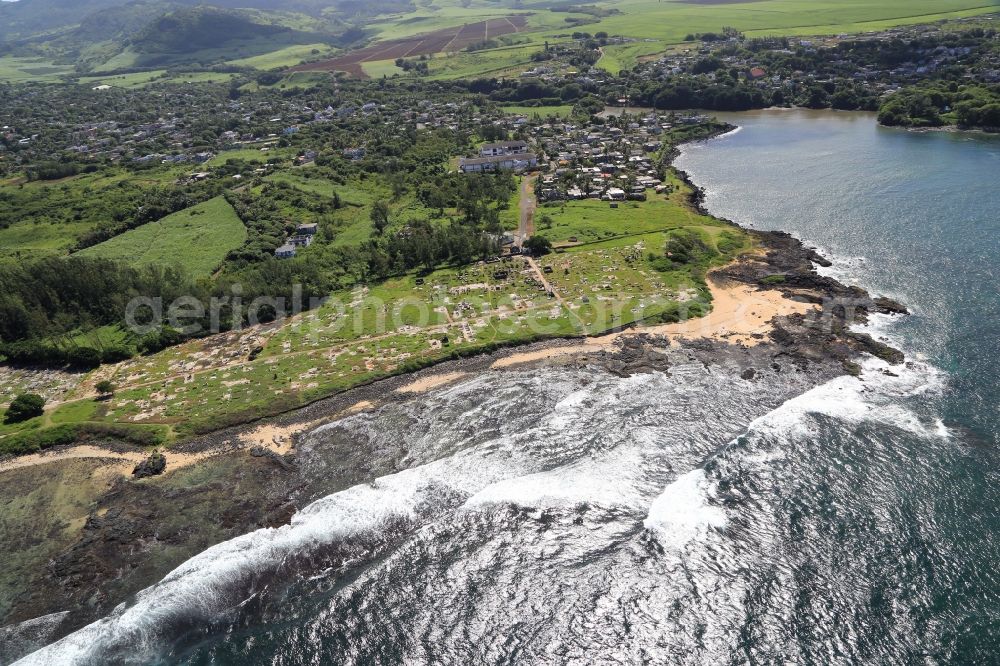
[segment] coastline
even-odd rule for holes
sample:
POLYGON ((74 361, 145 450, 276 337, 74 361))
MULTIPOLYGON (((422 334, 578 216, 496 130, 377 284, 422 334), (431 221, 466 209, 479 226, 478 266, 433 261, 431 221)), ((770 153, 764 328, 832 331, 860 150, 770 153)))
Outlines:
MULTIPOLYGON (((388 457, 373 466, 370 451, 345 451, 338 477, 319 486, 297 462, 297 445, 303 435, 319 425, 395 401, 420 399, 422 393, 486 372, 518 372, 546 366, 594 366, 621 376, 653 371, 666 372, 681 357, 696 358, 704 364, 736 367, 745 381, 756 381, 773 367, 789 367, 809 373, 817 383, 840 375, 858 373, 856 359, 866 352, 899 364, 903 354, 849 327, 866 321, 869 313, 905 314, 903 305, 819 275, 813 265, 829 266, 828 261, 787 233, 743 229, 754 237, 761 249, 709 274, 714 308, 708 316, 679 324, 627 329, 591 338, 554 339, 506 348, 467 358, 447 361, 359 386, 286 413, 198 436, 168 449, 166 474, 137 482, 127 479, 130 468, 149 453, 137 447, 63 447, 0 463, 0 476, 15 470, 30 482, 34 468, 63 470, 81 466, 90 477, 100 480, 79 537, 48 557, 54 564, 30 571, 31 593, 3 610, 4 625, 67 610, 47 640, 64 634, 108 612, 129 595, 155 581, 187 557, 212 544, 258 528, 281 525, 321 492, 329 493, 406 467, 405 460, 388 457), (223 522, 221 528, 191 534, 163 529, 180 512, 223 522), (155 562, 146 550, 137 556, 122 544, 145 544, 152 539, 173 549, 155 562), (207 475, 213 482, 207 493, 192 480, 207 475), (160 498, 166 506, 150 506, 160 498)), ((691 205, 706 216, 705 191, 693 183, 688 173, 677 170, 679 177, 692 187, 691 205)), ((728 125, 704 141, 739 129, 728 125)), ((664 157, 672 163, 680 152, 676 146, 664 157)))

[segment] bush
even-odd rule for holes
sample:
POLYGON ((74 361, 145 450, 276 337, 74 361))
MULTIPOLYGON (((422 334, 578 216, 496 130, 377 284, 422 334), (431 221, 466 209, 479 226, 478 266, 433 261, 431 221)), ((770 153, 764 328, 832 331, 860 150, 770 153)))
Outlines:
POLYGON ((116 388, 115 384, 109 380, 102 380, 96 383, 95 387, 99 394, 103 396, 107 396, 111 395, 115 392, 116 388))
POLYGON ((679 230, 672 234, 665 247, 665 255, 675 267, 690 264, 706 263, 718 254, 695 232, 686 230, 679 230))
POLYGON ((552 243, 547 237, 539 235, 535 235, 525 241, 524 244, 525 249, 529 250, 533 256, 540 256, 549 253, 552 249, 552 243))
POLYGON ((43 414, 45 401, 43 397, 38 394, 19 394, 11 403, 5 415, 4 422, 9 424, 22 422, 43 414))
POLYGON ((101 364, 101 354, 98 350, 88 347, 73 347, 66 352, 66 359, 69 364, 75 367, 83 369, 90 369, 95 368, 101 364))
POLYGON ((86 439, 103 438, 112 439, 143 447, 150 447, 162 445, 166 439, 163 427, 135 425, 121 425, 86 423, 84 424, 65 424, 39 430, 30 431, 9 436, 0 440, 0 454, 22 455, 36 452, 57 446, 71 445, 86 439))

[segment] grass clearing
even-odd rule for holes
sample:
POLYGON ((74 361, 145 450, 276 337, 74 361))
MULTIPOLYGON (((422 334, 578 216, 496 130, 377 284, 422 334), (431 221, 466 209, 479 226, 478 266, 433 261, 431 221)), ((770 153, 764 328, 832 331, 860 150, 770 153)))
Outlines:
POLYGON ((170 215, 156 222, 149 223, 77 253, 82 256, 89 256, 116 259, 139 265, 155 263, 178 266, 195 276, 209 276, 223 259, 228 251, 240 245, 246 239, 246 229, 232 208, 221 195, 203 203, 170 215))
POLYGON ((678 207, 662 196, 656 195, 649 191, 649 200, 644 202, 630 201, 619 202, 615 209, 610 202, 591 199, 540 205, 535 212, 536 233, 545 236, 557 244, 583 244, 689 226, 699 225, 710 222, 712 218, 701 216, 687 208, 678 207))
POLYGON ((514 115, 543 118, 554 116, 565 118, 569 117, 572 113, 573 105, 544 106, 514 106, 501 106, 502 110, 507 114, 514 115))

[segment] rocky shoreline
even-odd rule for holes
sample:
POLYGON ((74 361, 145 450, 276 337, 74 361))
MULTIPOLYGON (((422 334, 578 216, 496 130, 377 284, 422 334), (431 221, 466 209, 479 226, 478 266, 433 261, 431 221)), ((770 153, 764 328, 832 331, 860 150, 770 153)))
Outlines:
MULTIPOLYGON (((95 483, 92 497, 85 498, 86 514, 74 540, 63 537, 58 552, 38 552, 34 566, 22 562, 22 579, 2 592, 10 598, 0 605, 0 625, 13 625, 55 613, 43 632, 33 623, 0 629, 0 662, 6 663, 36 645, 58 638, 105 614, 131 595, 160 579, 179 563, 210 546, 255 529, 283 525, 298 510, 319 497, 406 468, 405 451, 369 451, 346 443, 334 452, 338 462, 336 472, 316 479, 294 450, 286 456, 240 443, 242 436, 260 426, 260 422, 225 429, 190 440, 175 448, 182 452, 223 451, 209 460, 142 480, 117 477, 104 486, 95 483)), ((330 397, 266 421, 267 425, 292 430, 338 419, 361 405, 376 406, 421 397, 397 390, 415 381, 444 373, 505 372, 540 366, 590 366, 621 376, 647 372, 668 372, 675 363, 695 361, 739 374, 746 382, 766 381, 769 373, 804 372, 814 386, 840 375, 859 373, 858 358, 866 352, 894 364, 903 362, 903 353, 849 327, 866 321, 870 314, 906 314, 904 305, 820 275, 814 266, 830 263, 787 233, 751 231, 760 249, 713 274, 726 280, 780 292, 789 298, 819 306, 810 313, 776 317, 770 335, 751 346, 706 339, 683 340, 679 344, 641 331, 618 338, 613 349, 577 351, 500 370, 491 369, 496 362, 511 355, 567 346, 568 340, 552 340, 444 363, 410 374, 391 377, 330 397)), ((12 518, 0 526, 0 535, 11 550, 37 546, 38 536, 19 532, 12 518)), ((97 476, 102 462, 96 460, 56 462, 44 467, 97 476)), ((42 472, 20 470, 7 486, 10 493, 25 492, 42 472)), ((704 191, 693 184, 686 173, 679 174, 693 188, 692 204, 705 215, 704 191)))

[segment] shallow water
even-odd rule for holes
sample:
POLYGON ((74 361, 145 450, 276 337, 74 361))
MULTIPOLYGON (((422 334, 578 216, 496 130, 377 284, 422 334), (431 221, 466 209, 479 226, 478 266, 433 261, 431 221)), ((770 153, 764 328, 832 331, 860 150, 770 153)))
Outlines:
POLYGON ((837 276, 903 299, 917 314, 904 320, 875 317, 871 331, 897 340, 915 362, 888 375, 881 361, 866 360, 863 381, 844 377, 815 386, 816 377, 786 367, 745 382, 736 364, 677 363, 669 372, 618 378, 595 368, 490 373, 318 429, 302 446, 301 458, 315 471, 336 467, 333 442, 404 451, 412 469, 320 499, 295 516, 290 526, 252 533, 205 551, 105 619, 26 659, 25 663, 155 662, 199 664, 613 662, 683 663, 988 661, 1000 647, 1000 581, 996 572, 998 487, 995 287, 998 143, 987 138, 880 131, 869 116, 786 112, 739 116, 742 131, 686 150, 680 164, 709 189, 709 208, 743 223, 792 231, 833 254, 837 276))

